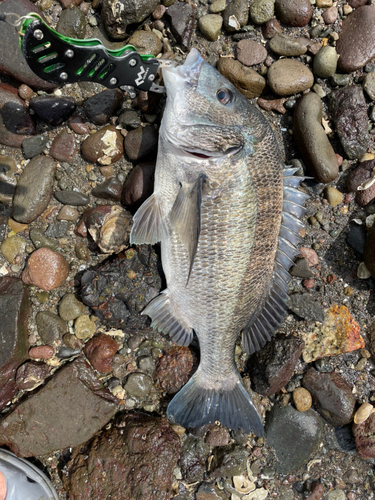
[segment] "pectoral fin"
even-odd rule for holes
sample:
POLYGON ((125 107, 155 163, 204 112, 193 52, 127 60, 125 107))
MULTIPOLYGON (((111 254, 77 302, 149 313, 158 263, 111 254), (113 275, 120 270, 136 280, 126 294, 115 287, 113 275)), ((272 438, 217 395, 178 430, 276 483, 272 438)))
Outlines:
POLYGON ((130 235, 130 240, 131 244, 154 244, 162 240, 166 235, 165 223, 163 217, 162 209, 157 197, 154 194, 146 200, 137 211, 133 219, 133 226, 130 235))
POLYGON ((170 213, 170 222, 173 229, 179 236, 182 242, 185 246, 188 252, 190 264, 189 267, 188 281, 190 276, 197 250, 201 226, 201 215, 202 189, 206 176, 202 173, 194 183, 186 183, 182 184, 179 192, 170 213))

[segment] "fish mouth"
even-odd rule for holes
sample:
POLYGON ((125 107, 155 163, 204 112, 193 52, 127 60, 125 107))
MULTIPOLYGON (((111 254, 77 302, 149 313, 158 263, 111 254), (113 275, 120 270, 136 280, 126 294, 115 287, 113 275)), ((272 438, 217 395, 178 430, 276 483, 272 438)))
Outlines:
POLYGON ((204 60, 197 49, 192 48, 184 62, 181 66, 163 68, 163 78, 167 93, 167 95, 172 96, 181 90, 181 86, 187 83, 188 84, 195 87, 197 86, 200 73, 204 60))
POLYGON ((216 158, 214 159, 225 157, 230 157, 234 155, 239 152, 242 148, 243 147, 230 147, 232 148, 228 148, 225 152, 219 151, 212 151, 194 150, 182 149, 183 152, 188 155, 192 156, 196 158, 206 160, 204 159, 209 159, 216 158))

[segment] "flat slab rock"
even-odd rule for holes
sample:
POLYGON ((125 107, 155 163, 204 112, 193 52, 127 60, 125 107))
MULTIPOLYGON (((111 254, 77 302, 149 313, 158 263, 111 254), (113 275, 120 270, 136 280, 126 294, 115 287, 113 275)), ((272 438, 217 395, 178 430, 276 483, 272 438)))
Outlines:
POLYGON ((6 445, 16 454, 21 457, 40 456, 60 449, 79 445, 87 441, 107 423, 117 411, 117 400, 104 388, 87 362, 81 358, 77 359, 60 370, 39 390, 24 400, 9 414, 0 422, 0 445, 6 445))
POLYGON ((105 430, 94 438, 89 445, 82 450, 80 446, 73 451, 71 459, 67 466, 67 473, 62 475, 64 486, 72 499, 79 500, 113 498, 117 500, 170 500, 172 492, 173 472, 179 458, 181 446, 179 437, 172 429, 165 419, 152 417, 142 414, 134 414, 118 418, 110 428, 105 430))

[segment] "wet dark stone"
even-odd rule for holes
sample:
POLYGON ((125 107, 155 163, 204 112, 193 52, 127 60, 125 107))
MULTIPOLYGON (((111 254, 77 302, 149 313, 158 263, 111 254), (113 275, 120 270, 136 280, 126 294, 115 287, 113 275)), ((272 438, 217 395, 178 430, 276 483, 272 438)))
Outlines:
POLYGON ((119 40, 125 39, 128 35, 127 30, 128 26, 140 23, 155 10, 159 4, 159 0, 120 0, 115 4, 117 8, 113 8, 114 3, 110 0, 103 0, 102 4, 101 17, 106 31, 111 38, 119 40))
POLYGON ((53 158, 59 161, 68 163, 72 163, 76 155, 78 148, 74 134, 70 133, 66 130, 62 130, 54 139, 51 146, 49 153, 53 158))
POLYGON ((339 451, 339 452, 351 455, 355 455, 356 451, 355 442, 352 430, 352 424, 349 424, 345 426, 339 426, 335 427, 329 426, 325 426, 325 440, 327 447, 331 450, 339 451))
POLYGON ((17 369, 16 378, 16 382, 18 390, 30 391, 42 384, 47 377, 50 371, 51 367, 44 363, 39 363, 34 361, 30 361, 23 364, 17 369))
POLYGON ((189 435, 184 442, 181 450, 180 465, 183 478, 186 482, 190 483, 202 480, 205 474, 206 468, 206 460, 210 452, 210 448, 209 445, 205 444, 202 439, 198 439, 189 435))
POLYGON ((190 48, 191 39, 192 35, 195 18, 195 8, 189 4, 184 2, 176 2, 168 8, 165 16, 170 23, 172 32, 175 37, 178 44, 181 45, 182 49, 186 51, 190 48))
POLYGON ((278 462, 276 466, 277 471, 282 474, 290 474, 297 471, 312 458, 318 449, 320 444, 323 430, 323 423, 319 415, 314 411, 310 409, 304 412, 300 412, 290 405, 283 407, 278 404, 276 404, 267 415, 265 428, 266 438, 268 445, 274 448, 278 462))
POLYGON ((30 107, 35 113, 38 118, 50 125, 55 126, 59 125, 69 118, 69 117, 74 111, 76 107, 76 103, 74 97, 38 96, 30 100, 30 107))
POLYGON ((293 374, 295 368, 304 346, 304 341, 299 337, 278 335, 265 345, 262 349, 251 356, 248 363, 248 368, 253 387, 256 392, 269 396, 274 394, 287 384, 293 374))
POLYGON ((157 266, 157 257, 153 249, 144 244, 138 252, 133 248, 126 251, 84 273, 81 279, 81 291, 83 303, 91 307, 98 316, 109 326, 117 328, 143 328, 148 321, 147 317, 138 314, 159 293, 161 286, 161 282, 157 266))
POLYGON ((65 205, 78 206, 84 206, 90 203, 90 197, 82 193, 75 191, 65 190, 67 191, 55 191, 54 194, 55 198, 61 203, 65 205))
POLYGON ((4 125, 1 113, 0 114, 0 144, 7 146, 9 146, 15 148, 20 148, 24 139, 28 137, 28 136, 17 134, 15 134, 9 131, 4 125))
POLYGON ((355 440, 356 448, 358 454, 362 459, 375 458, 375 414, 372 413, 367 420, 360 424, 353 424, 353 432, 355 440))
POLYGON ((312 8, 311 4, 309 0, 275 0, 275 9, 276 17, 284 24, 288 26, 298 27, 302 27, 308 24, 311 18, 312 14, 312 8))
POLYGON ((133 168, 125 182, 122 194, 121 203, 130 210, 133 211, 137 210, 144 201, 153 193, 154 183, 155 162, 149 162, 147 163, 142 163, 133 168))
POLYGON ((362 255, 364 249, 366 238, 366 231, 365 226, 353 224, 350 228, 347 239, 348 244, 352 248, 357 252, 362 255))
POLYGON ((291 268, 290 273, 293 277, 294 276, 302 278, 309 278, 314 277, 314 274, 309 265, 308 259, 304 258, 300 258, 302 259, 297 259, 296 264, 291 268))
POLYGON ((78 7, 74 7, 69 9, 64 9, 61 13, 56 27, 56 31, 61 34, 68 37, 79 39, 84 39, 86 32, 86 18, 83 12, 78 7))
POLYGON ((305 374, 302 381, 303 385, 310 393, 313 399, 313 403, 317 410, 322 416, 326 420, 331 424, 335 426, 344 425, 348 424, 352 420, 356 402, 356 398, 352 393, 352 389, 350 385, 346 383, 342 377, 335 372, 327 373, 318 372, 314 368, 310 368, 305 374))
POLYGON ((119 115, 118 122, 117 122, 121 127, 135 129, 141 126, 141 120, 138 114, 135 110, 130 109, 126 109, 119 115))
POLYGON ((49 140, 50 139, 46 136, 37 135, 37 136, 24 139, 22 143, 22 148, 25 159, 30 159, 36 156, 41 154, 46 148, 49 140))
POLYGON ((42 340, 46 344, 51 345, 58 340, 61 339, 64 334, 68 332, 67 323, 60 318, 59 316, 48 311, 40 311, 36 316, 36 322, 38 333, 42 340))
POLYGON ((312 320, 322 322, 324 321, 324 311, 320 305, 311 298, 309 294, 305 293, 301 294, 295 293, 290 296, 289 305, 289 309, 301 318, 309 321, 312 320))
POLYGON ((46 247, 56 251, 58 247, 58 245, 56 241, 45 236, 45 234, 42 230, 35 228, 31 228, 30 231, 29 235, 32 242, 36 249, 38 249, 42 247, 46 247))
POLYGON ((53 238, 63 238, 68 236, 68 232, 71 226, 70 222, 68 221, 55 221, 49 225, 47 229, 44 233, 46 237, 53 238))
POLYGON ((105 125, 113 115, 120 109, 123 99, 123 93, 118 89, 107 89, 89 98, 84 104, 84 110, 87 117, 91 122, 97 125, 105 125))
POLYGON ((228 3, 224 11, 223 16, 223 23, 224 27, 227 32, 234 32, 245 26, 248 22, 249 12, 248 4, 246 0, 233 0, 228 3), (233 26, 233 16, 237 21, 239 26, 237 27, 233 26))
POLYGON ((179 438, 165 419, 152 417, 137 413, 132 415, 121 416, 115 420, 110 428, 104 430, 91 441, 83 451, 80 446, 74 450, 67 466, 69 472, 63 475, 63 484, 70 497, 79 500, 112 498, 118 500, 142 499, 146 500, 169 500, 172 496, 173 472, 177 465, 181 447, 179 438), (105 474, 106 481, 102 481, 105 474))
POLYGON ((31 135, 35 135, 36 131, 35 123, 28 111, 26 107, 22 104, 12 102, 8 102, 3 105, 1 112, 4 126, 11 132, 16 134, 31 135))
POLYGON ((31 397, 20 402, 12 412, 7 414, 0 424, 0 444, 7 446, 20 457, 39 456, 61 449, 79 445, 86 442, 108 422, 117 411, 117 401, 96 377, 92 368, 81 357, 60 369, 45 385, 31 397))
POLYGON ((108 335, 103 334, 103 335, 96 336, 89 340, 85 345, 84 352, 87 358, 90 362, 93 367, 98 371, 102 373, 108 373, 112 372, 113 368, 111 364, 111 361, 118 349, 117 343, 108 335))
POLYGON ((122 183, 115 177, 109 178, 99 185, 95 187, 92 191, 92 193, 95 197, 105 199, 116 201, 120 201, 122 192, 122 183))
POLYGON ((0 409, 4 408, 8 402, 12 399, 16 391, 14 376, 17 368, 28 356, 28 345, 27 341, 28 337, 28 317, 30 310, 30 305, 28 289, 19 278, 5 276, 0 278, 0 345, 2 346, 0 350, 0 409))
POLYGON ((126 137, 124 143, 124 148, 126 153, 130 160, 134 161, 138 161, 147 156, 156 156, 157 150, 158 136, 157 132, 153 126, 147 126, 145 127, 139 127, 136 129, 129 132, 126 137))
POLYGON ((160 357, 156 361, 155 365, 154 380, 155 384, 168 394, 173 394, 179 391, 183 385, 185 385, 196 370, 198 366, 198 360, 196 354, 188 347, 173 346, 169 349, 160 357))
POLYGON ((375 278, 375 224, 370 229, 367 237, 363 252, 363 259, 365 264, 367 268, 370 272, 373 278, 375 278))
POLYGON ((369 181, 372 176, 372 173, 375 166, 375 160, 369 160, 360 163, 350 174, 347 180, 347 185, 348 191, 355 192, 355 200, 359 206, 364 206, 366 205, 375 198, 375 183, 366 189, 361 190, 357 190, 358 187, 365 183, 369 181))
POLYGON ((209 475, 210 479, 225 477, 232 477, 240 474, 245 470, 249 452, 241 446, 234 444, 231 445, 218 447, 213 450, 213 459, 210 466, 211 471, 209 475))
POLYGON ((358 86, 350 86, 330 93, 330 107, 338 136, 346 154, 351 159, 359 159, 366 153, 370 140, 368 132, 368 127, 367 106, 362 88, 358 86))

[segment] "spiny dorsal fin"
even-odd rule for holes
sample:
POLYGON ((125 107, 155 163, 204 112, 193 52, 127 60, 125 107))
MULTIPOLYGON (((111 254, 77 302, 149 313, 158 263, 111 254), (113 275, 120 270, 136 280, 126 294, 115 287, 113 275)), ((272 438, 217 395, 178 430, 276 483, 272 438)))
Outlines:
POLYGON ((205 174, 201 174, 194 183, 183 183, 178 194, 170 213, 170 222, 173 229, 179 236, 182 242, 185 246, 188 252, 190 262, 189 266, 188 283, 197 250, 201 226, 201 213, 202 191, 203 184, 206 178, 205 174))

